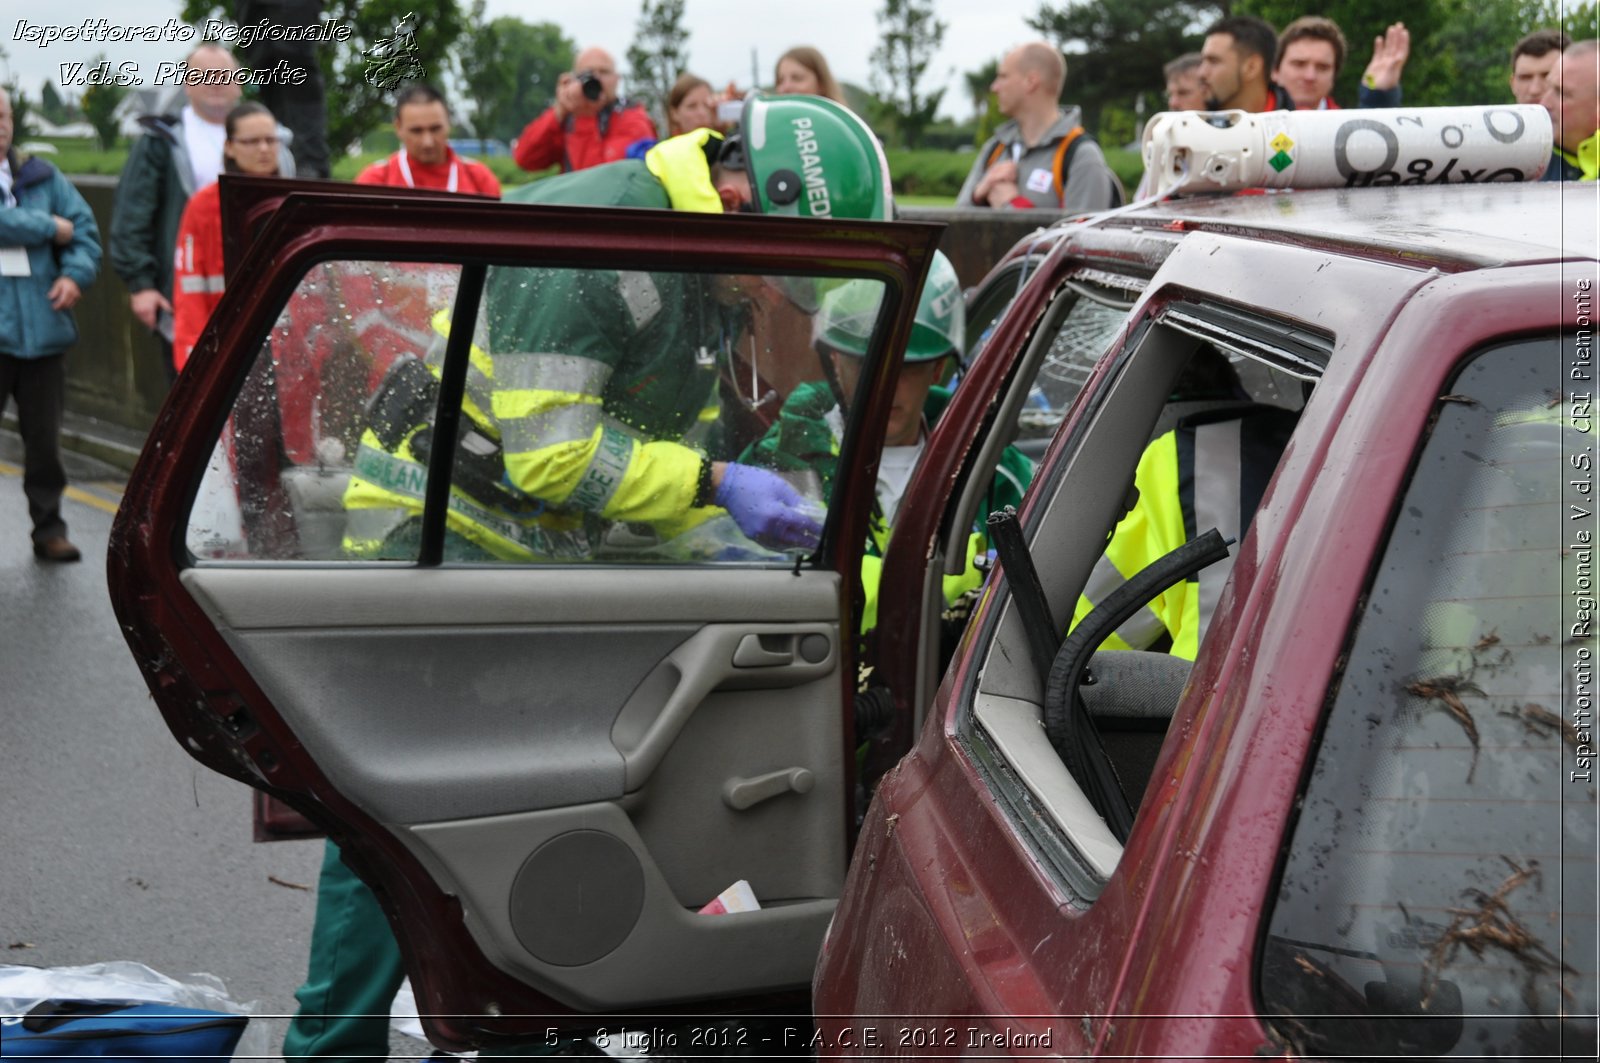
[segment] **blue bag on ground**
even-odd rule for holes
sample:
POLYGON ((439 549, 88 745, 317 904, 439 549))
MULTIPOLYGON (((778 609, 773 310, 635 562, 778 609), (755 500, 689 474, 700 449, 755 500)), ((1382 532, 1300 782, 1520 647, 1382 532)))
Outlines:
POLYGON ((134 1060, 153 1057, 230 1060, 248 1022, 247 1016, 159 1003, 131 1001, 45 1000, 23 1016, 0 1019, 0 1058, 96 1058, 104 1060, 134 1060))

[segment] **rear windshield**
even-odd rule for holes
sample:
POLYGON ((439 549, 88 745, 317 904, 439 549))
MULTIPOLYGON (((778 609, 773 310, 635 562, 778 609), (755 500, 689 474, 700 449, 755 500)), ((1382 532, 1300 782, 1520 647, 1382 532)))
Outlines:
POLYGON ((1587 409, 1557 389, 1577 354, 1574 344, 1553 337, 1488 348, 1472 359, 1452 384, 1401 504, 1331 707, 1287 856, 1259 967, 1262 1011, 1280 1038, 1298 1053, 1321 1055, 1483 1056, 1594 1053, 1596 1026, 1596 784, 1593 774, 1593 441, 1587 409))

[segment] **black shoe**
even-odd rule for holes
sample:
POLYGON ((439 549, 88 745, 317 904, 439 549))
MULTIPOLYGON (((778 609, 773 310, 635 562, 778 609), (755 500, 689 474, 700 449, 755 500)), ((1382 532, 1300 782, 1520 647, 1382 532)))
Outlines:
POLYGON ((81 560, 81 551, 63 535, 58 535, 44 541, 33 543, 33 550, 37 559, 57 563, 77 562, 81 560))

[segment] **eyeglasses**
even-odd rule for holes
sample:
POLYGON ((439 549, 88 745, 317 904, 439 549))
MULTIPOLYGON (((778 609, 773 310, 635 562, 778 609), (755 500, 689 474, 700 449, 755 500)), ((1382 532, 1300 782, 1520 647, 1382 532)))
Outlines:
POLYGON ((237 139, 231 140, 231 142, 245 148, 271 147, 275 148, 281 143, 277 136, 237 139))

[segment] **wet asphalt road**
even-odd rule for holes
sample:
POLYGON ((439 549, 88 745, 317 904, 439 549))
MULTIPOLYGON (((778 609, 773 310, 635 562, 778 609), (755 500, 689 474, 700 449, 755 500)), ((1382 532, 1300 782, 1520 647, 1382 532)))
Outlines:
MULTIPOLYGON (((234 1001, 254 1001, 262 1015, 288 1015, 304 968, 315 894, 271 881, 315 887, 322 842, 252 843, 248 789, 198 766, 174 741, 150 699, 109 607, 104 561, 110 525, 121 487, 115 469, 69 455, 72 489, 63 506, 71 537, 85 554, 81 564, 45 565, 32 557, 17 438, 0 432, 0 926, 0 964, 75 965, 118 959, 136 960, 172 977, 203 970, 224 979, 234 1001)), ((274 1052, 281 1042, 284 1020, 266 1020, 274 1052)))
MULTIPOLYGON (((252 843, 250 790, 197 764, 172 737, 151 699, 112 614, 104 570, 108 537, 123 483, 117 470, 82 456, 66 454, 70 486, 62 508, 71 538, 85 555, 80 563, 53 566, 33 559, 18 437, 0 429, 0 965, 73 966, 116 960, 134 960, 180 981, 193 971, 222 978, 233 1001, 252 1004, 253 1030, 240 1048, 276 1060, 304 972, 323 842, 252 843)), ((391 1032, 390 1058, 413 1060, 428 1054, 425 1043, 391 1032)))

